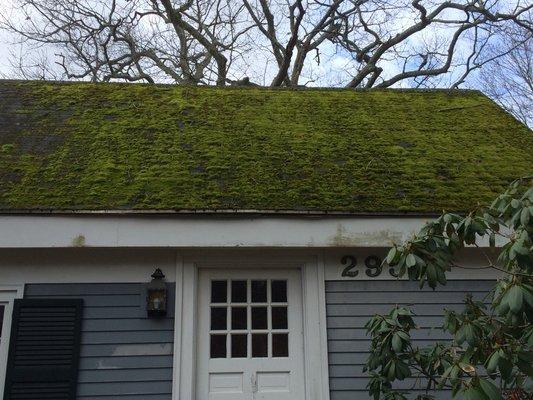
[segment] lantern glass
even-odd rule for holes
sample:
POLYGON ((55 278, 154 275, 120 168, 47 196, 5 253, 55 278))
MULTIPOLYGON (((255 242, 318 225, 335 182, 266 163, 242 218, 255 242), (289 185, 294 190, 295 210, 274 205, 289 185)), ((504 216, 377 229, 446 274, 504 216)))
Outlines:
POLYGON ((164 281, 164 275, 160 269, 156 269, 156 271, 152 275, 152 281, 148 284, 147 289, 147 313, 149 317, 161 317, 166 315, 167 309, 167 292, 166 285, 164 281))

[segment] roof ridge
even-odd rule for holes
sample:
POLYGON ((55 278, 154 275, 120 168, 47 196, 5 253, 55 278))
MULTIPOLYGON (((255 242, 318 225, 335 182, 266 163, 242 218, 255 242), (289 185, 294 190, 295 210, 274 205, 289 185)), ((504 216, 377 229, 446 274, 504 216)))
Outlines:
POLYGON ((387 91, 396 92, 405 92, 436 93, 440 92, 447 93, 467 93, 471 94, 476 93, 485 97, 487 96, 478 89, 464 88, 401 88, 397 87, 385 88, 355 88, 324 86, 309 87, 307 86, 279 87, 248 85, 228 85, 224 86, 208 85, 191 85, 172 83, 119 82, 101 82, 58 80, 39 80, 33 79, 29 80, 19 79, 0 79, 0 84, 5 83, 15 83, 30 84, 35 83, 65 85, 73 85, 77 84, 84 85, 95 85, 110 86, 114 85, 121 86, 134 85, 138 86, 169 87, 212 89, 228 90, 237 89, 248 89, 280 91, 325 91, 368 92, 383 92, 387 91))

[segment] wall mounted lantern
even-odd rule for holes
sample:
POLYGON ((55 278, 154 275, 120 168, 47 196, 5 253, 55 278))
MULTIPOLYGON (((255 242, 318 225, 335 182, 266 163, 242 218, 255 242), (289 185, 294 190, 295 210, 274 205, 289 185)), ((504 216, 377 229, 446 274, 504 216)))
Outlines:
POLYGON ((158 267, 151 276, 152 278, 151 282, 147 286, 147 313, 148 317, 164 317, 167 312, 167 290, 166 285, 164 281, 165 276, 162 272, 158 267))

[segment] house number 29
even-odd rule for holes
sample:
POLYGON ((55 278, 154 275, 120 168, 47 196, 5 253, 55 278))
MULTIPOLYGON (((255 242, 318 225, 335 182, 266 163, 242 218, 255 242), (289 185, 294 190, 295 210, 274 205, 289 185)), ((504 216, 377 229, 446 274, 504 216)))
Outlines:
MULTIPOLYGON (((364 263, 366 267, 365 274, 369 277, 376 277, 380 275, 382 271, 382 260, 380 257, 373 255, 366 257, 364 263)), ((341 258, 341 262, 345 267, 340 275, 343 277, 350 277, 352 278, 358 276, 359 272, 356 268, 357 268, 357 257, 350 255, 346 255, 341 258)))

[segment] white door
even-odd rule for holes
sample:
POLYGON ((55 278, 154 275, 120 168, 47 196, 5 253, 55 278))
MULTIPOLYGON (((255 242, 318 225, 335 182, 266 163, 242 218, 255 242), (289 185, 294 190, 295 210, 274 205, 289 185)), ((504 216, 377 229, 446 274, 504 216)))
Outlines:
POLYGON ((301 280, 299 270, 200 270, 198 353, 197 400, 304 400, 304 377, 301 280))

